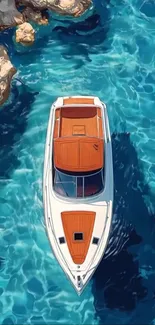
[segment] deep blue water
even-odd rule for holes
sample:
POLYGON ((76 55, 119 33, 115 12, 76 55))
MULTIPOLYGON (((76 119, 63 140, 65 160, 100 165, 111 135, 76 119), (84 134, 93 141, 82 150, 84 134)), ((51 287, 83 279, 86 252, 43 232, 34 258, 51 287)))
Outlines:
POLYGON ((9 100, 0 110, 0 282, 0 324, 133 324, 155 324, 155 216, 154 212, 155 194, 155 50, 155 0, 95 0, 94 5, 83 17, 75 20, 52 15, 50 25, 41 27, 36 26, 36 43, 30 48, 24 48, 14 43, 14 33, 11 29, 0 34, 0 42, 8 47, 11 59, 18 71, 13 81, 9 100), (78 297, 53 256, 44 226, 42 195, 42 178, 46 132, 51 103, 59 96, 74 95, 98 95, 107 105, 112 136, 115 185, 115 198, 113 222, 110 240, 105 256, 82 296, 78 297))

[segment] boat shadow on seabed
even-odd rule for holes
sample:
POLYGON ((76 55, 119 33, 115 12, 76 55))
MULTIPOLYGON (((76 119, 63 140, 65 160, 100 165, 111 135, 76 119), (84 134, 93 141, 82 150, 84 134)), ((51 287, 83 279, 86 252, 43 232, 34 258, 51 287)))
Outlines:
POLYGON ((144 201, 144 195, 149 195, 149 189, 144 180, 143 174, 141 173, 136 151, 130 139, 130 135, 126 133, 112 135, 113 156, 114 168, 114 179, 115 191, 114 196, 113 223, 109 243, 105 254, 93 277, 93 281, 92 292, 94 296, 94 304, 97 316, 99 316, 101 325, 102 324, 106 323, 105 317, 108 315, 105 309, 116 310, 131 312, 136 308, 138 301, 148 300, 148 284, 146 289, 144 282, 139 270, 139 263, 137 260, 139 246, 144 246, 145 243, 144 234, 143 238, 136 233, 133 225, 137 224, 136 228, 139 228, 138 223, 145 219, 143 227, 144 229, 146 223, 151 219, 148 210, 144 201), (129 247, 134 245, 135 254, 129 253, 129 247))

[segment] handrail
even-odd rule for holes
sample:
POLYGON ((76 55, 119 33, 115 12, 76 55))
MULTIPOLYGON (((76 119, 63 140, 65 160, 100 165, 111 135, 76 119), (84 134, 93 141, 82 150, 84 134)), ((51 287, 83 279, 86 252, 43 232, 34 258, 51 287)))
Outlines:
POLYGON ((107 115, 107 111, 106 106, 102 101, 103 108, 104 106, 105 119, 106 123, 105 123, 107 134, 107 142, 111 141, 110 140, 110 132, 109 123, 107 115))

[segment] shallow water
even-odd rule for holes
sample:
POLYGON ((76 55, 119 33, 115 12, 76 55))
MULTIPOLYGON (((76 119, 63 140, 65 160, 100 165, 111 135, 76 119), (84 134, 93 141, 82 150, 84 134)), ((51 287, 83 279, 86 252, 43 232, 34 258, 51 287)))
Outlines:
POLYGON ((155 111, 154 107, 155 97, 155 53, 155 1, 131 0, 103 0, 95 0, 94 5, 89 12, 78 20, 74 20, 52 15, 50 26, 36 27, 36 43, 30 48, 25 48, 15 45, 12 30, 0 34, 0 42, 8 47, 11 59, 18 71, 12 83, 11 95, 7 103, 0 109, 0 254, 1 258, 0 275, 0 324, 134 324, 155 324, 155 310, 155 220, 154 216, 155 190, 155 111), (78 298, 54 257, 49 244, 44 225, 42 197, 42 178, 46 132, 51 103, 60 95, 98 95, 107 105, 112 136, 115 184, 115 197, 113 225, 109 244, 104 258, 82 296, 78 298))

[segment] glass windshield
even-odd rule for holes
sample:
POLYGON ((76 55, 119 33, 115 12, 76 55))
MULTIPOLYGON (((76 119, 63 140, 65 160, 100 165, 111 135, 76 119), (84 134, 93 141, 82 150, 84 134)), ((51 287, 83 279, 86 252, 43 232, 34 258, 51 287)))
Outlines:
POLYGON ((54 170, 53 186, 55 191, 60 195, 65 197, 76 198, 82 198, 91 196, 99 193, 103 190, 104 186, 103 181, 103 176, 104 170, 100 170, 92 174, 88 173, 74 173, 74 175, 69 174, 61 171, 57 169, 54 170))
POLYGON ((86 197, 94 195, 99 193, 103 188, 103 183, 101 171, 93 175, 84 177, 84 197, 86 197))
POLYGON ((59 194, 66 197, 76 197, 76 177, 74 176, 68 175, 59 171, 56 169, 55 168, 54 183, 54 190, 59 194))

